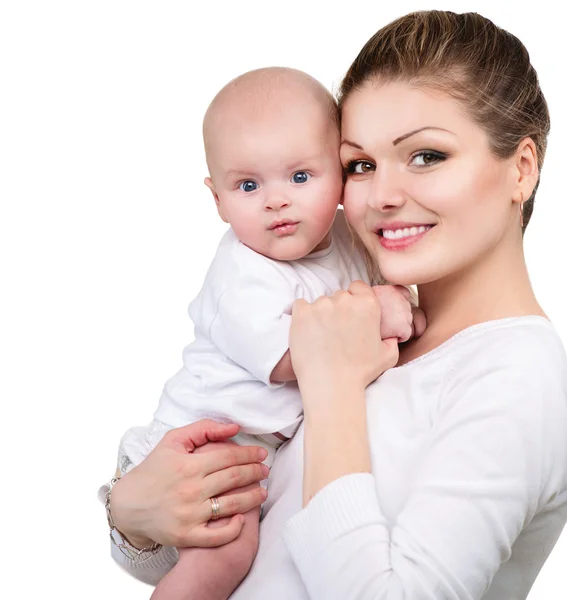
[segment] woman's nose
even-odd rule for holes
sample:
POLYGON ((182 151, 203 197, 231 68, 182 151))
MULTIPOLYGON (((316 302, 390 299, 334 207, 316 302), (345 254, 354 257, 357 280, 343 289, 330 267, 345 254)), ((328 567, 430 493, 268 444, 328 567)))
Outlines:
POLYGON ((401 207, 406 203, 407 196, 399 180, 399 177, 395 177, 393 173, 380 173, 377 171, 374 176, 371 190, 368 202, 373 209, 384 212, 392 211, 401 207))

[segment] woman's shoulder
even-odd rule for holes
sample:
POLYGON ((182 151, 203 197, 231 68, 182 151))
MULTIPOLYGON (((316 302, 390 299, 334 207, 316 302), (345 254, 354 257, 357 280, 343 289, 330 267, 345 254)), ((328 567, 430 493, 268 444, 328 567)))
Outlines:
POLYGON ((557 368, 563 376, 567 376, 567 356, 562 342, 556 330, 548 319, 535 315, 514 317, 491 321, 472 326, 455 335, 449 347, 453 355, 453 368, 458 368, 464 364, 475 364, 508 367, 530 371, 542 368, 547 371, 549 367, 557 368))
POLYGON ((433 350, 399 368, 399 376, 437 385, 443 407, 467 405, 467 398, 472 398, 475 404, 487 402, 496 409, 498 405, 505 410, 515 410, 537 411, 554 406, 550 413, 556 412, 567 417, 567 356, 562 342, 551 322, 541 316, 525 316, 503 319, 477 324, 461 331, 433 350), (518 398, 530 398, 529 402, 518 403, 518 398))
POLYGON ((548 364, 560 367, 567 372, 567 356, 562 342, 556 330, 548 319, 535 315, 506 318, 477 324, 462 330, 431 351, 407 363, 402 368, 410 366, 432 366, 436 363, 443 363, 449 370, 464 369, 469 372, 488 364, 492 367, 509 365, 529 369, 548 364))
POLYGON ((538 459, 544 487, 541 498, 544 503, 555 493, 565 490, 567 486, 567 373, 567 356, 560 338, 552 324, 543 317, 532 316, 507 319, 483 324, 467 334, 454 347, 453 359, 447 373, 441 405, 442 412, 450 423, 480 422, 485 424, 484 435, 493 435, 502 440, 517 436, 534 460, 538 459))
POLYGON ((567 435, 567 356, 559 335, 547 319, 537 316, 528 316, 498 320, 477 325, 458 334, 446 348, 447 356, 443 400, 446 407, 467 404, 467 398, 477 406, 485 406, 494 411, 510 412, 519 415, 523 414, 527 421, 534 419, 548 420, 553 415, 561 421, 564 431, 567 435))

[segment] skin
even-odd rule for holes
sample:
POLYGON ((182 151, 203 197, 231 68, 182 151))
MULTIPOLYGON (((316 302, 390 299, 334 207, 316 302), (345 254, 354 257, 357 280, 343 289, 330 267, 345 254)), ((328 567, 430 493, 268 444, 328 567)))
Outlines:
POLYGON ((235 424, 222 424, 206 419, 168 432, 146 459, 120 479, 112 490, 111 510, 116 528, 137 548, 147 547, 155 541, 167 546, 187 546, 214 547, 225 544, 237 538, 241 532, 244 521, 242 514, 259 506, 266 498, 266 491, 256 485, 252 490, 245 487, 266 478, 266 472, 261 463, 267 456, 266 450, 257 446, 219 445, 238 433, 239 426, 235 424), (234 515, 227 526, 217 530, 206 527, 211 515, 210 498, 241 487, 247 488, 231 496, 230 502, 225 498, 220 499, 221 513, 226 516, 234 515), (195 450, 213 442, 214 452, 199 453, 195 450), (159 515, 155 507, 160 507, 159 515))
POLYGON ((338 160, 339 132, 331 116, 331 99, 322 85, 304 73, 290 69, 260 69, 246 74, 224 88, 214 100, 205 117, 204 126, 205 147, 210 175, 205 181, 213 195, 220 217, 231 226, 240 240, 254 251, 277 260, 294 260, 328 247, 330 242, 329 234, 342 194, 342 168, 338 160), (269 227, 284 218, 298 223, 297 231, 288 235, 279 235, 269 227))
POLYGON ((487 134, 467 116, 461 105, 449 97, 402 83, 370 82, 349 96, 343 110, 341 157, 344 166, 350 165, 343 203, 350 222, 383 271, 385 277, 397 284, 417 283, 420 300, 429 324, 423 336, 406 344, 399 355, 397 346, 377 339, 372 326, 381 308, 367 285, 357 281, 347 290, 309 304, 299 299, 294 305, 290 341, 292 361, 301 391, 305 413, 304 505, 324 486, 345 474, 371 471, 364 388, 386 369, 413 359, 440 345, 454 334, 474 324, 500 318, 534 314, 545 316, 535 297, 529 281, 523 253, 519 206, 523 198, 529 198, 538 179, 536 148, 530 137, 521 141, 513 157, 502 161, 490 152, 487 134), (435 225, 423 237, 403 250, 385 249, 375 229, 396 221, 435 225), (408 137, 408 133, 431 126, 447 131, 425 130, 408 137), (440 161, 438 152, 448 158, 440 161))

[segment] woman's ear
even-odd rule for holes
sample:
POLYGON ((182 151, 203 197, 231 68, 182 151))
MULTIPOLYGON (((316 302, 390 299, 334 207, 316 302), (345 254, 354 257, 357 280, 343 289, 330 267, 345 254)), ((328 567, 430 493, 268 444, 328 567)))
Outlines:
POLYGON ((526 137, 519 144, 515 154, 515 166, 516 190, 513 196, 514 201, 520 203, 530 198, 537 183, 539 178, 539 172, 536 146, 534 142, 530 137, 526 137))

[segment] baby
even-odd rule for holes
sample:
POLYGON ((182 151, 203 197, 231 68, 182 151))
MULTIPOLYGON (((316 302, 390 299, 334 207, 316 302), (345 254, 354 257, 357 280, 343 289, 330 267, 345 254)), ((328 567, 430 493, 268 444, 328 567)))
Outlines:
MULTIPOLYGON (((343 173, 339 158, 340 137, 337 107, 330 93, 309 75, 292 69, 270 68, 249 72, 233 80, 218 93, 206 112, 203 129, 209 177, 204 180, 213 195, 219 215, 230 227, 222 239, 199 294, 188 309, 195 326, 195 341, 183 351, 183 368, 166 384, 150 428, 130 430, 123 439, 119 467, 123 473, 142 461, 168 430, 204 418, 241 424, 241 432, 233 439, 238 444, 261 445, 269 452, 265 464, 271 466, 277 448, 294 434, 302 419, 302 407, 288 348, 292 303, 300 297, 312 302, 322 295, 330 295, 358 279, 369 281, 363 258, 357 253, 340 204, 343 187, 343 173)), ((245 514, 252 523, 252 535, 221 548, 209 549, 205 563, 199 549, 179 549, 179 564, 158 584, 153 600, 207 598, 207 564, 211 565, 211 578, 219 578, 219 560, 223 561, 222 577, 232 578, 235 589, 250 567, 257 548, 259 510, 245 514), (227 551, 235 553, 234 560, 227 560, 227 551)), ((405 341, 412 335, 412 312, 406 288, 379 286, 374 288, 382 306, 381 335, 405 341)), ((222 497, 211 499, 212 519, 222 516, 222 497)))

